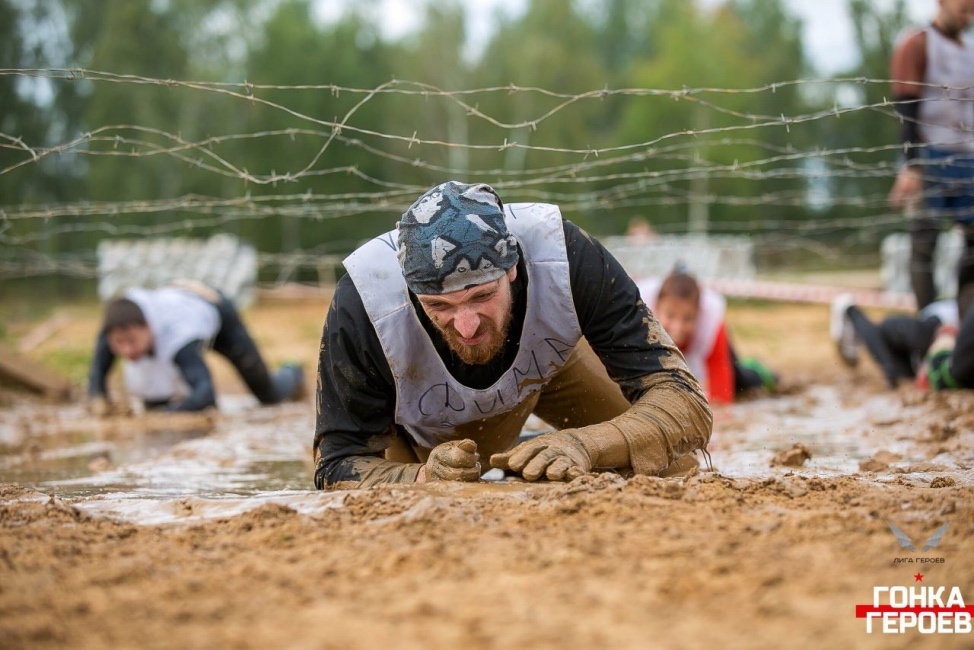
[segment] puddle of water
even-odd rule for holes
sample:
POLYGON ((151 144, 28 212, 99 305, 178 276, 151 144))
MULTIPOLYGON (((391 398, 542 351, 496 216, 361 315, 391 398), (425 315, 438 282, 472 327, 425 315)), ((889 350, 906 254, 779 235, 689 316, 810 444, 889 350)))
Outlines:
POLYGON ((70 454, 59 457, 53 453, 42 458, 26 459, 6 457, 0 467, 0 474, 3 482, 14 483, 35 488, 49 481, 68 480, 91 475, 90 465, 99 458, 104 458, 111 450, 110 444, 87 445, 83 448, 75 448, 70 454))
POLYGON ((315 515, 328 509, 342 507, 346 492, 333 492, 281 490, 277 491, 263 491, 247 496, 236 496, 231 494, 204 496, 193 495, 180 498, 168 498, 152 497, 130 492, 108 493, 73 503, 91 514, 146 525, 189 523, 207 519, 232 517, 264 505, 273 504, 285 505, 302 514, 315 515))
MULTIPOLYGON (((0 481, 18 484, 60 497, 90 512, 145 524, 230 516, 267 503, 280 503, 309 514, 341 505, 345 492, 318 492, 313 489, 310 442, 313 434, 314 414, 309 404, 289 404, 258 408, 251 399, 223 399, 213 429, 134 431, 82 431, 65 429, 65 423, 82 416, 80 409, 63 408, 53 420, 48 406, 0 415, 0 481)), ((815 386, 798 395, 720 406, 715 412, 714 433, 710 448, 715 468, 723 475, 738 478, 759 478, 792 472, 815 476, 859 474, 859 462, 885 450, 901 456, 888 471, 870 476, 877 481, 895 480, 895 470, 925 461, 948 469, 957 482, 974 483, 974 470, 958 465, 958 458, 946 452, 929 459, 915 441, 922 434, 897 421, 922 422, 915 407, 905 406, 897 393, 873 395, 855 404, 848 404, 838 387, 815 386), (772 456, 801 442, 813 455, 802 468, 770 467, 772 456)), ((463 496, 462 489, 526 490, 525 483, 507 483, 495 473, 492 483, 451 488, 450 495, 463 496)), ((935 476, 944 472, 911 472, 911 478, 935 476)), ((525 430, 525 437, 539 432, 536 426, 525 430)))
MULTIPOLYGON (((932 462, 971 478, 967 467, 959 467, 954 457, 942 453, 931 460, 916 443, 921 431, 905 431, 900 421, 918 422, 919 406, 905 406, 897 393, 876 394, 854 404, 847 403, 837 386, 813 386, 801 394, 756 402, 745 402, 720 407, 715 413, 714 431, 710 448, 714 466, 721 474, 732 477, 764 478, 790 471, 812 476, 850 475, 860 472, 859 463, 884 450, 900 457, 889 465, 893 471, 926 461, 932 462), (813 456, 800 467, 771 467, 772 458, 779 452, 789 449, 796 443, 804 445, 813 456)), ((877 479, 889 478, 893 472, 877 473, 877 479)))

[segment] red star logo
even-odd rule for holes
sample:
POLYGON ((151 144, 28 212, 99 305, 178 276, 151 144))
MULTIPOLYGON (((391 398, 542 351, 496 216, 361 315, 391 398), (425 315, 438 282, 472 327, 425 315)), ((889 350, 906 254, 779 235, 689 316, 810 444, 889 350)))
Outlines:
POLYGON ((922 582, 923 578, 923 574, 918 572, 918 573, 914 575, 915 581, 918 582, 922 582))

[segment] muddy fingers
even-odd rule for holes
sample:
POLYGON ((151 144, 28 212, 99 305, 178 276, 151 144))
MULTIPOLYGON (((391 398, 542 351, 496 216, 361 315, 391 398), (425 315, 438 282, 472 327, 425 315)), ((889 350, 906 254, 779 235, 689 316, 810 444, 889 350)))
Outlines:
POLYGON ((473 482, 479 480, 482 473, 476 443, 468 439, 457 441, 452 441, 439 445, 432 450, 426 464, 426 479, 432 481, 440 480, 473 482))
POLYGON ((542 435, 522 443, 509 452, 495 454, 490 458, 493 467, 520 473, 526 480, 533 481, 543 478, 558 481, 571 480, 592 469, 592 459, 579 438, 570 431, 566 430, 542 435))

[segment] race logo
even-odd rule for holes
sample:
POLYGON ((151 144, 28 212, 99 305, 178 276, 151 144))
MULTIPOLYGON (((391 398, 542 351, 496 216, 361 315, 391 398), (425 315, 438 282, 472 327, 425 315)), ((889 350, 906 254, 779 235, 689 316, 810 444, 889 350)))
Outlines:
MULTIPOLYGON (((974 606, 967 606, 959 587, 912 586, 874 586, 872 604, 856 605, 856 617, 865 619, 866 633, 899 634, 915 631, 925 634, 969 634, 972 630, 971 618, 974 613, 974 606)), ((913 577, 918 581, 922 581, 923 575, 918 573, 913 577)))
MULTIPOLYGON (((949 524, 945 523, 930 536, 918 551, 914 542, 906 533, 890 521, 886 521, 897 540, 900 546, 915 553, 925 553, 929 550, 938 546, 943 536, 947 531, 949 524)), ((894 558, 893 564, 913 563, 928 564, 943 564, 946 560, 942 557, 922 557, 907 556, 894 558)))
MULTIPOLYGON (((891 522, 887 521, 888 525, 902 547, 915 552, 916 548, 911 539, 900 529, 891 522)), ((921 553, 937 546, 950 524, 944 524, 929 538, 920 551, 921 553)))
MULTIPOLYGON (((865 621, 865 629, 868 634, 902 634, 912 632, 923 634, 970 634, 972 630, 972 618, 974 607, 967 605, 959 587, 921 585, 925 576, 919 570, 913 576, 913 585, 873 586, 872 603, 856 605, 856 617, 865 621)), ((912 538, 891 522, 887 522, 900 546, 917 554, 921 554, 938 546, 948 528, 948 524, 944 524, 929 537, 918 551, 912 538)), ((907 563, 944 564, 946 558, 919 556, 895 557, 893 564, 907 563)))

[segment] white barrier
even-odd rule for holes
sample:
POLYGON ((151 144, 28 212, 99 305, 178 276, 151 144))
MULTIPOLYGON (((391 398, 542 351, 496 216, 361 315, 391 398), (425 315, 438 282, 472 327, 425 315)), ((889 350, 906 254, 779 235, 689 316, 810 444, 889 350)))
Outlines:
MULTIPOLYGON (((909 233, 894 233, 885 237, 881 246, 882 264, 880 272, 886 292, 911 294, 910 264, 911 248, 909 233)), ((934 257, 934 282, 938 297, 949 298, 956 296, 957 282, 957 266, 964 246, 963 235, 959 229, 955 228, 939 234, 934 257)))
POLYGON ((241 309, 252 304, 257 273, 257 253, 253 247, 228 234, 217 234, 206 240, 183 238, 160 238, 137 240, 105 240, 100 243, 97 250, 99 279, 98 295, 104 302, 131 287, 157 288, 177 279, 185 279, 201 281, 221 291, 241 309))
POLYGON ((620 262, 630 276, 635 278, 664 276, 671 272, 678 263, 684 265, 689 272, 703 280, 714 278, 751 279, 755 277, 755 268, 753 260, 753 243, 751 238, 742 236, 672 235, 660 235, 645 239, 615 236, 602 238, 602 243, 620 262))
MULTIPOLYGON (((915 302, 907 280, 906 291, 879 291, 836 286, 827 286, 757 280, 753 256, 753 241, 747 236, 665 235, 641 240, 628 237, 606 237, 601 240, 608 250, 616 257, 631 276, 637 280, 652 277, 662 277, 671 272, 677 263, 681 263, 706 286, 729 297, 828 304, 841 294, 851 294, 854 305, 909 310, 915 310, 915 302)), ((902 252, 897 248, 893 253, 902 257, 902 252)), ((908 263, 909 252, 907 248, 906 259, 908 263)))
POLYGON ((912 293, 902 293, 840 287, 766 281, 729 279, 725 278, 712 278, 702 281, 705 285, 724 295, 732 297, 797 302, 828 304, 841 294, 849 294, 853 304, 865 307, 877 307, 915 311, 915 301, 912 293))

